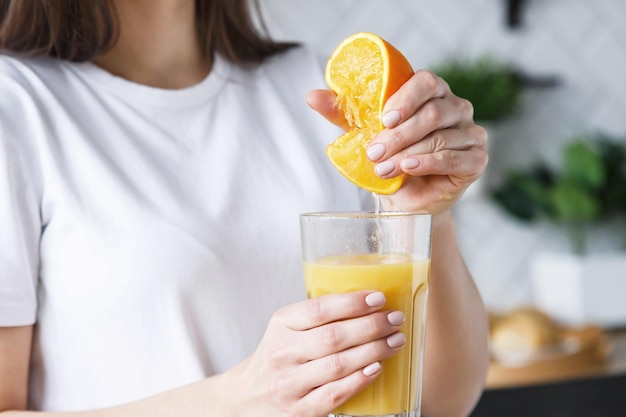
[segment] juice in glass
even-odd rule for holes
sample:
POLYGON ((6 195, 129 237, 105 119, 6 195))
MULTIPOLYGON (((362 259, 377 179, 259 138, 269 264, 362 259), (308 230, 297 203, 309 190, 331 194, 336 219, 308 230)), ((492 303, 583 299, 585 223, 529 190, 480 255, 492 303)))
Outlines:
POLYGON ((428 259, 415 259, 411 254, 386 254, 369 253, 358 255, 333 255, 304 263, 304 274, 308 297, 315 297, 327 294, 363 290, 379 290, 385 294, 387 301, 385 309, 402 311, 406 315, 406 320, 401 329, 409 342, 398 354, 382 363, 382 372, 372 384, 335 410, 334 415, 356 416, 411 415, 419 403, 423 352, 422 352, 430 263, 428 259))
POLYGON ((402 311, 407 319, 400 330, 406 335, 407 343, 397 354, 382 362, 382 371, 370 385, 336 409, 330 416, 341 417, 371 416, 382 417, 419 417, 421 412, 421 386, 426 304, 429 282, 432 216, 425 214, 394 212, 375 213, 365 212, 329 213, 302 213, 300 219, 304 276, 308 297, 316 297, 333 293, 342 293, 361 290, 377 290, 384 293, 387 301, 384 309, 402 311))

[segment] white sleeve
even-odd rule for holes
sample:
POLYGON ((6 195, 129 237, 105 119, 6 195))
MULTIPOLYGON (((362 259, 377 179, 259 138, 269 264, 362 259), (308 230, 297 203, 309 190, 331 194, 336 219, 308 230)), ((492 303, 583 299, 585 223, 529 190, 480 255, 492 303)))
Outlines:
POLYGON ((33 324, 36 320, 39 258, 38 250, 41 231, 41 225, 38 193, 32 180, 33 170, 27 167, 25 156, 18 145, 3 128, 1 119, 0 122, 0 326, 17 326, 33 324))

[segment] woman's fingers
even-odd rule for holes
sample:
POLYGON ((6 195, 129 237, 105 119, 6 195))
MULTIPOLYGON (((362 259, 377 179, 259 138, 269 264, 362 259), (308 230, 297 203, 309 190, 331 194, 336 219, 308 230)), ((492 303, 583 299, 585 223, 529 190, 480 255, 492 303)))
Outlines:
POLYGON ((388 336, 365 344, 360 345, 313 360, 303 364, 301 368, 302 386, 303 393, 312 386, 314 387, 326 384, 336 380, 344 378, 359 370, 364 371, 367 366, 373 363, 386 360, 391 357, 401 350, 406 345, 406 338, 404 333, 396 332, 388 336))
POLYGON ((299 400, 294 415, 299 416, 312 416, 310 410, 319 410, 319 415, 327 415, 349 399, 365 388, 378 377, 382 368, 380 363, 376 362, 371 364, 366 367, 367 373, 362 370, 357 370, 348 376, 314 388, 306 395, 299 400))
POLYGON ((425 104, 407 120, 391 129, 385 129, 374 138, 368 147, 368 156, 375 162, 381 161, 397 154, 411 146, 422 141, 431 134, 444 129, 457 128, 466 124, 472 119, 473 107, 465 99, 447 99, 433 99, 425 104))
POLYGON ((370 314, 382 308, 386 301, 384 294, 380 292, 372 291, 358 291, 354 292, 341 294, 331 294, 319 297, 312 298, 286 307, 278 311, 274 315, 274 319, 279 323, 291 330, 302 331, 310 329, 336 321, 354 318, 370 314))
POLYGON ((304 361, 319 358, 379 339, 387 337, 397 332, 405 321, 404 313, 398 311, 382 311, 360 317, 331 323, 294 334, 295 349, 293 353, 299 360, 304 361))
POLYGON ((327 408, 325 412, 330 412, 366 387, 378 377, 384 366, 381 362, 392 357, 404 347, 406 339, 402 333, 395 333, 387 337, 306 363, 300 369, 302 378, 297 379, 298 388, 303 396, 299 401, 299 408, 305 409, 325 404, 327 408))
POLYGON ((310 107, 318 112, 329 121, 345 130, 350 128, 342 110, 337 105, 336 94, 329 90, 316 89, 309 92, 306 97, 306 102, 310 107))
POLYGON ((404 347, 406 340, 404 334, 400 332, 405 320, 404 314, 398 311, 382 311, 386 301, 383 292, 373 291, 357 291, 341 294, 325 295, 287 306, 275 313, 257 350, 235 371, 243 385, 242 391, 246 393, 248 403, 254 406, 265 404, 273 414, 309 416, 319 416, 327 414, 373 381, 381 371, 381 362, 391 357, 404 347))
POLYGON ((474 124, 470 124, 461 128, 454 128, 444 129, 433 132, 420 141, 406 148, 397 155, 402 159, 413 156, 439 152, 447 150, 465 150, 473 148, 482 149, 486 149, 487 137, 487 131, 482 127, 474 124))
MULTIPOLYGON (((404 85, 387 100, 381 116, 384 124, 389 128, 399 124, 410 117, 421 107, 431 99, 442 98, 451 92, 446 82, 432 72, 425 70, 419 70, 404 85)), ((317 89, 309 92, 306 97, 306 103, 332 123, 347 131, 350 128, 342 110, 338 107, 335 93, 329 90, 317 89)))
POLYGON ((472 147, 458 149, 452 148, 448 148, 430 153, 410 155, 409 153, 402 159, 399 165, 402 171, 412 176, 438 175, 459 178, 464 178, 471 182, 481 176, 488 162, 488 154, 485 148, 481 146, 470 146, 472 147))
POLYGON ((385 299, 381 292, 361 291, 353 293, 330 295, 314 298, 285 308, 275 314, 275 320, 272 325, 283 334, 282 339, 290 341, 274 348, 273 360, 298 364, 324 357, 360 345, 388 337, 399 330, 404 323, 405 317, 401 311, 378 311, 384 305, 385 299))
POLYGON ((455 128, 439 130, 428 135, 420 141, 406 148, 389 158, 375 165, 375 172, 382 178, 390 178, 405 173, 416 176, 431 175, 451 175, 456 176, 481 175, 486 165, 488 156, 486 150, 487 135, 485 129, 473 124, 459 129, 455 128))
POLYGON ((411 117, 420 108, 430 100, 443 98, 451 92, 446 82, 430 71, 424 70, 418 71, 389 98, 386 102, 381 116, 384 125, 388 128, 392 128, 402 123, 411 117))

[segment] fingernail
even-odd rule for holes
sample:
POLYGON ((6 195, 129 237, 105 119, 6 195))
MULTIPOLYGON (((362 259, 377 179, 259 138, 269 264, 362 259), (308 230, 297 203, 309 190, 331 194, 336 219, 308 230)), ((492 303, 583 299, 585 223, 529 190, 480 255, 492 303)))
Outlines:
POLYGON ((384 305, 386 301, 385 295, 381 292, 375 292, 366 296, 365 299, 366 304, 371 307, 380 307, 384 305))
POLYGON ((387 338, 387 343, 389 347, 393 348, 397 348, 403 346, 406 342, 406 338, 403 333, 395 333, 387 338))
POLYGON ((403 324, 405 321, 405 314, 400 311, 392 311, 394 312, 390 312, 387 316, 388 320, 392 325, 397 326, 403 324))
POLYGON ((418 159, 414 158, 408 158, 401 161, 401 167, 404 169, 414 169, 420 166, 420 162, 418 159))
POLYGON ((378 361, 367 366, 363 369, 363 374, 367 376, 371 376, 379 372, 382 368, 380 363, 378 361))
POLYGON ((395 126, 400 120, 401 116, 399 111, 394 110, 386 113, 382 116, 381 120, 383 124, 386 128, 391 128, 395 126))
POLYGON ((385 148, 383 144, 378 143, 373 145, 369 147, 366 151, 368 157, 371 161, 375 161, 379 159, 383 156, 385 152, 385 148))
POLYGON ((384 176, 392 172, 395 168, 395 162, 390 160, 389 160, 387 161, 386 161, 376 165, 374 169, 375 173, 379 176, 384 176))

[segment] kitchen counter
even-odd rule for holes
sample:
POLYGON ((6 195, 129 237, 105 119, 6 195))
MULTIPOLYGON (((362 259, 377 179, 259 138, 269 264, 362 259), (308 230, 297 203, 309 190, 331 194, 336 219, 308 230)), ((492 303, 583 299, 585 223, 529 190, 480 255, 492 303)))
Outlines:
POLYGON ((527 381, 522 384, 511 384, 487 388, 470 417, 626 417, 626 329, 617 329, 606 332, 611 343, 611 350, 604 365, 591 370, 586 370, 577 375, 572 374, 565 378, 557 378, 548 382, 544 381, 535 382, 527 381))
POLYGON ((585 376, 626 374, 626 329, 603 330, 595 325, 567 332, 570 344, 574 344, 574 349, 560 353, 555 353, 526 362, 509 364, 500 362, 494 359, 491 364, 486 384, 487 388, 502 388, 550 382, 557 382, 585 376))

